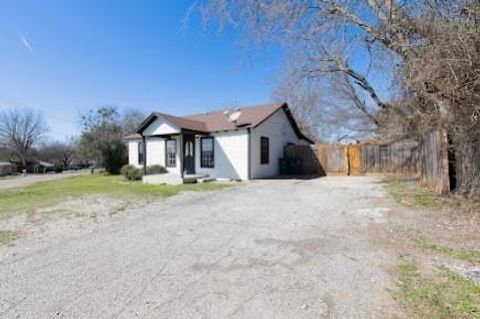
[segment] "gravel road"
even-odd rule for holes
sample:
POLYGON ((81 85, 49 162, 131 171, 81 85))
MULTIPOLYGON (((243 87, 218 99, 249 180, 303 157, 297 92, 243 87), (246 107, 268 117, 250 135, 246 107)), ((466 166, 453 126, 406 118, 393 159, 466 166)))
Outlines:
POLYGON ((33 249, 24 248, 21 241, 12 247, 0 247, 0 317, 5 318, 311 318, 389 318, 395 308, 388 291, 394 284, 390 272, 396 261, 395 255, 378 246, 372 238, 371 225, 381 226, 393 205, 376 177, 329 177, 310 180, 283 180, 257 181, 222 191, 203 193, 186 193, 141 207, 124 210, 116 221, 70 236, 66 232, 64 240, 48 242, 33 249))
POLYGON ((0 190, 15 188, 24 187, 36 183, 41 182, 52 181, 67 178, 75 175, 86 174, 90 172, 89 170, 83 170, 79 171, 66 172, 57 174, 53 173, 41 174, 30 174, 23 176, 16 176, 6 179, 0 180, 0 190))

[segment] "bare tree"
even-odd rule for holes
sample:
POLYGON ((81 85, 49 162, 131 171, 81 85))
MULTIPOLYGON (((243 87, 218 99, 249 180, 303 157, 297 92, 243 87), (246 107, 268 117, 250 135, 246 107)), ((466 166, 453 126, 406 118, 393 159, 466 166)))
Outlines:
POLYGON ((58 141, 51 143, 45 144, 40 147, 37 152, 39 157, 44 160, 48 162, 56 163, 61 165, 63 169, 68 169, 70 166, 75 156, 77 141, 73 138, 68 138, 64 141, 58 141))
MULTIPOLYGON (((199 1, 195 3, 200 8, 205 21, 218 18, 223 26, 230 25, 240 29, 250 41, 279 44, 301 61, 299 68, 306 77, 317 77, 339 72, 353 85, 352 89, 363 91, 360 95, 368 97, 380 111, 392 106, 383 99, 368 76, 369 70, 355 65, 355 57, 360 52, 371 57, 371 66, 395 72, 406 63, 422 57, 421 47, 428 42, 428 24, 424 22, 446 14, 461 11, 467 3, 479 4, 473 0, 458 1, 454 0, 438 1, 424 0, 418 1, 396 0, 383 1, 369 0, 272 0, 268 1, 246 0, 213 0, 199 1)), ((439 109, 445 102, 444 97, 430 96, 439 109)), ((353 99, 352 106, 357 107, 361 105, 353 99)), ((356 93, 350 96, 355 100, 356 93)))
POLYGON ((310 76, 340 72, 351 78, 354 83, 368 94, 378 107, 383 108, 387 107, 387 103, 381 99, 375 88, 362 71, 354 68, 350 62, 350 57, 345 47, 360 49, 370 48, 374 46, 390 53, 403 54, 403 46, 398 44, 394 39, 400 39, 405 32, 412 32, 411 28, 406 29, 402 24, 408 17, 403 14, 404 10, 398 10, 400 4, 404 9, 408 2, 398 4, 394 1, 354 0, 350 1, 334 0, 274 0, 268 1, 246 0, 210 0, 205 3, 201 1, 196 2, 206 21, 212 18, 219 18, 223 25, 232 25, 243 30, 249 39, 259 42, 277 42, 288 50, 300 50, 304 55, 304 72, 310 76))
POLYGON ((328 73, 321 77, 315 76, 304 76, 303 69, 295 63, 303 58, 296 55, 289 57, 284 71, 277 82, 272 95, 275 100, 288 102, 296 119, 300 124, 302 130, 315 137, 325 140, 335 140, 344 135, 354 135, 361 138, 371 135, 377 130, 380 124, 377 114, 377 106, 373 103, 367 103, 364 96, 360 95, 349 77, 342 73, 328 73))
POLYGON ((321 114, 320 110, 321 106, 321 98, 317 89, 316 91, 317 84, 312 81, 299 80, 294 73, 286 71, 277 82, 272 95, 273 99, 279 102, 287 102, 291 109, 294 117, 300 128, 306 135, 315 140, 319 138, 319 132, 321 128, 321 114))
POLYGON ((479 54, 480 40, 480 2, 476 0, 413 1, 405 0, 245 0, 200 0, 195 2, 206 21, 213 19, 234 27, 255 43, 276 43, 300 58, 300 71, 307 77, 323 77, 338 73, 343 76, 340 87, 343 94, 351 99, 350 107, 361 113, 382 132, 392 131, 396 134, 407 134, 420 133, 433 129, 447 129, 452 137, 457 158, 462 157, 457 163, 463 177, 460 189, 467 194, 480 194, 480 134, 479 130, 480 80, 479 54), (400 94, 389 101, 378 93, 378 88, 368 75, 372 68, 390 74, 400 94), (371 57, 366 69, 357 63, 354 57, 360 54, 371 57), (369 97, 367 102, 360 97, 369 97), (396 130, 387 130, 395 126, 396 130))
POLYGON ((145 114, 138 110, 134 109, 129 109, 123 112, 122 124, 123 130, 123 135, 135 134, 138 129, 140 125, 146 117, 145 114))
POLYGON ((44 120, 42 114, 29 109, 23 109, 13 108, 9 110, 0 111, 0 143, 4 145, 11 153, 15 157, 20 160, 24 168, 26 165, 26 161, 32 149, 44 136, 48 130, 44 120))

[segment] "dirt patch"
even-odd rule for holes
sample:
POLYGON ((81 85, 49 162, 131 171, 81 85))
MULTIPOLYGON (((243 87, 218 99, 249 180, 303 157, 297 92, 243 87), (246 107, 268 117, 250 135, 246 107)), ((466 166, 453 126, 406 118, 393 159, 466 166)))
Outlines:
POLYGON ((44 246, 51 245, 73 237, 79 236, 87 232, 91 232, 103 227, 107 227, 115 222, 117 216, 133 205, 141 209, 142 205, 124 200, 109 197, 93 196, 83 198, 67 200, 54 205, 37 209, 34 213, 29 213, 17 214, 9 218, 0 219, 0 230, 6 239, 8 233, 8 244, 30 249, 38 249, 44 246))
POLYGON ((24 176, 17 176, 10 178, 0 179, 0 190, 10 189, 15 188, 24 187, 33 184, 41 182, 52 181, 67 178, 74 176, 88 174, 88 171, 78 171, 76 172, 66 172, 58 174, 50 173, 52 174, 31 174, 24 176))

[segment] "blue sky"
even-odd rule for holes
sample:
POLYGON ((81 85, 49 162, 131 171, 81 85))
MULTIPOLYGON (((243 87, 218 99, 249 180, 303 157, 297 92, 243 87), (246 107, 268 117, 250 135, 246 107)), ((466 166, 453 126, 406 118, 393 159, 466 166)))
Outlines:
POLYGON ((278 66, 279 55, 274 52, 265 52, 253 58, 242 52, 242 48, 236 44, 235 35, 232 31, 220 35, 212 30, 205 34, 196 18, 191 19, 184 29, 182 21, 191 3, 187 0, 164 1, 62 0, 0 0, 0 108, 15 106, 25 106, 41 110, 44 114, 50 127, 50 137, 59 139, 79 133, 78 114, 83 110, 102 105, 114 105, 124 108, 140 109, 146 113, 154 110, 175 114, 187 114, 236 105, 245 105, 269 102, 272 78, 278 66))

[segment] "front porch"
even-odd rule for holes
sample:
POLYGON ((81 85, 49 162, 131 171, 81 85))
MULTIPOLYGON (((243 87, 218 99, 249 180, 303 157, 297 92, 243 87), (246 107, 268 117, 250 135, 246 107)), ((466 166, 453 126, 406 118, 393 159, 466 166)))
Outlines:
POLYGON ((143 159, 142 163, 145 174, 149 165, 161 165, 165 167, 169 173, 156 176, 151 175, 144 178, 144 183, 152 183, 159 184, 163 183, 176 184, 195 182, 199 179, 209 177, 204 174, 199 174, 196 170, 196 149, 198 141, 198 137, 210 135, 198 122, 182 119, 164 114, 154 113, 142 125, 141 129, 138 132, 141 138, 143 147, 143 159), (147 144, 151 146, 147 151, 147 144), (156 141, 162 141, 156 145, 156 141))

